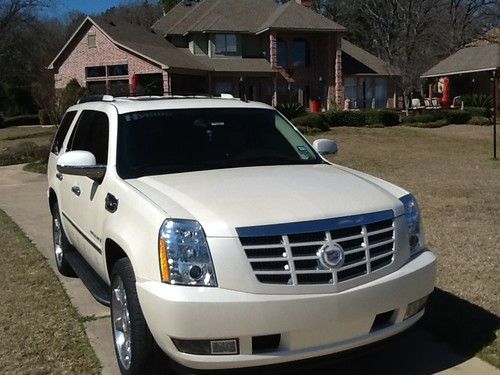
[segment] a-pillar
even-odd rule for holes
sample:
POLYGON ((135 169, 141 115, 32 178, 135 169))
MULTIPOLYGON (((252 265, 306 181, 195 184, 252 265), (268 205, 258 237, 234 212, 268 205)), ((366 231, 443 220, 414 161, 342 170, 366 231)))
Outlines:
POLYGON ((170 95, 172 94, 171 85, 171 77, 168 71, 163 71, 162 75, 163 79, 163 91, 164 95, 170 95))

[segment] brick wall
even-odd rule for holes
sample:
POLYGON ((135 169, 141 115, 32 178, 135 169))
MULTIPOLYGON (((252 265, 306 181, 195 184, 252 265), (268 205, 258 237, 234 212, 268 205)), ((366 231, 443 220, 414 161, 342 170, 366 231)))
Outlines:
POLYGON ((129 76, 128 74, 129 83, 131 83, 131 77, 135 74, 158 73, 163 74, 164 88, 165 93, 170 91, 170 80, 167 72, 163 71, 160 67, 154 65, 114 45, 106 35, 101 32, 93 24, 84 32, 69 53, 62 62, 59 68, 55 72, 55 89, 63 89, 71 79, 76 78, 81 86, 86 86, 85 68, 93 66, 102 66, 111 65, 128 64, 129 76), (88 42, 88 35, 96 35, 96 47, 89 47, 88 42))

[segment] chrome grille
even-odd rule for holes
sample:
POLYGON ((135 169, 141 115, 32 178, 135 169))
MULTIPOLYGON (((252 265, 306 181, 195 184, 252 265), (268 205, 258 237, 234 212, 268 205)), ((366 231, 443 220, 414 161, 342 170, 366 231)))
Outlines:
POLYGON ((299 285, 316 284, 336 284, 364 276, 390 265, 394 259, 394 218, 391 210, 377 213, 319 221, 255 227, 237 228, 241 243, 255 275, 261 283, 270 284, 299 285), (320 260, 319 250, 327 243, 337 243, 344 249, 344 263, 338 268, 327 267, 320 260))

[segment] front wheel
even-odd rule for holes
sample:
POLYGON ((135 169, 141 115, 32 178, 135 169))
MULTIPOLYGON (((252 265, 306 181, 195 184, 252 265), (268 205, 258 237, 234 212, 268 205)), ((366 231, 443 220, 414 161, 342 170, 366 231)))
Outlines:
POLYGON ((111 275, 111 319, 115 351, 121 373, 129 375, 136 374, 144 374, 149 373, 152 363, 154 341, 145 320, 140 307, 135 284, 135 277, 132 266, 128 258, 122 258, 115 263, 111 275))
POLYGON ((57 203, 54 203, 52 207, 52 218, 53 240, 53 247, 56 264, 58 270, 62 275, 74 278, 75 274, 71 266, 67 261, 64 254, 71 250, 71 245, 68 240, 62 226, 58 205, 57 203))

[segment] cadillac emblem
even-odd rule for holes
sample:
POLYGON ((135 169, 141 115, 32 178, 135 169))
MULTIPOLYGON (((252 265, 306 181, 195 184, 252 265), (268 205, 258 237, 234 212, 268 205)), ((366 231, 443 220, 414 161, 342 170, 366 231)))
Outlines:
POLYGON ((324 245, 319 249, 318 253, 318 257, 321 263, 326 267, 331 269, 338 268, 342 266, 344 262, 344 250, 339 244, 335 242, 331 242, 324 245))

